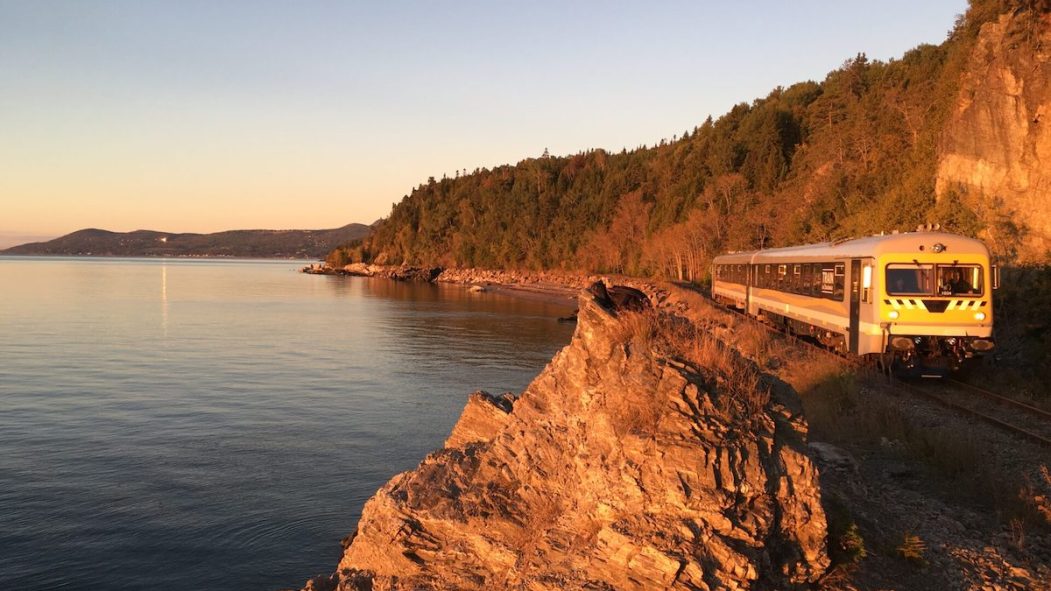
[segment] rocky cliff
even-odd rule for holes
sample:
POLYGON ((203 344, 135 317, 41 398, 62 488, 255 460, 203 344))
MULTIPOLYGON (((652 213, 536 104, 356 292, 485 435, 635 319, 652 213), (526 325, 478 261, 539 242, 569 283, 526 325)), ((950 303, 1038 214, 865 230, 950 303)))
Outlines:
POLYGON ((1046 261, 1051 247, 1051 146, 1051 15, 1032 9, 1005 15, 983 26, 962 79, 955 106, 943 138, 936 181, 939 198, 951 191, 960 192, 987 226, 986 238, 997 251, 1011 253, 1016 249, 1021 261, 1046 261))
POLYGON ((583 291, 577 330, 572 340, 518 398, 474 393, 444 448, 431 454, 413 471, 397 475, 369 500, 335 573, 308 581, 307 590, 469 589, 790 589, 816 580, 827 568, 826 529, 815 468, 805 453, 805 427, 792 392, 683 319, 667 311, 638 313, 610 310, 583 291), (704 350, 720 363, 702 364, 687 349, 704 350))

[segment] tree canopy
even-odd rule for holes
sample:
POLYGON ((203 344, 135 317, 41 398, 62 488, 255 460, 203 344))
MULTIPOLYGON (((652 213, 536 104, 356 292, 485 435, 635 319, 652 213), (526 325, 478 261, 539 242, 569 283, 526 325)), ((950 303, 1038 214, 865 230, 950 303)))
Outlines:
POLYGON ((958 84, 980 25, 1006 9, 998 0, 975 0, 941 45, 922 45, 887 63, 858 54, 819 82, 807 81, 771 91, 767 96, 735 106, 723 116, 651 146, 611 153, 597 148, 566 156, 543 156, 421 184, 398 203, 368 238, 333 252, 333 259, 485 268, 572 269, 689 279, 701 279, 711 257, 718 252, 820 241, 939 222, 968 235, 980 230, 977 218, 957 199, 950 208, 936 202, 934 192, 938 138, 957 96, 958 84))

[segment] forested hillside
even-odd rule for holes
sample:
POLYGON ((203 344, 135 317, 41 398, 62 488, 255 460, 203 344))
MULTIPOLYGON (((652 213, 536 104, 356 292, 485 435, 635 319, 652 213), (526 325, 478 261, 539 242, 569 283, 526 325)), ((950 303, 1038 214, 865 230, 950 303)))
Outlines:
MULTIPOLYGON (((912 228, 917 224, 935 222, 960 233, 979 236, 992 222, 951 187, 935 198, 939 143, 954 107, 964 71, 982 25, 1010 11, 1020 23, 1041 23, 1047 2, 974 0, 940 45, 922 45, 889 62, 873 61, 859 54, 819 82, 808 81, 779 89, 654 145, 615 153, 595 149, 564 157, 544 155, 509 165, 428 181, 412 190, 366 240, 332 252, 329 263, 339 265, 358 260, 381 263, 418 263, 489 268, 572 269, 699 280, 712 255, 721 251, 775 246, 912 228)), ((1001 255, 1011 254, 1010 240, 1004 240, 1001 255)))

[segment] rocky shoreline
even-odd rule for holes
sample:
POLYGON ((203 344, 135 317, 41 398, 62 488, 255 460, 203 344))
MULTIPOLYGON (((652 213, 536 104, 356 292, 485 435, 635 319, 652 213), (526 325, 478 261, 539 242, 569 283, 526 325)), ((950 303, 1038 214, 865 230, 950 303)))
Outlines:
POLYGON ((361 263, 353 263, 339 269, 322 264, 313 264, 303 268, 301 272, 309 274, 374 277, 398 281, 452 284, 468 286, 475 292, 492 291, 520 296, 564 299, 575 298, 578 291, 604 278, 598 275, 560 271, 508 271, 472 268, 449 268, 405 265, 377 265, 361 263))

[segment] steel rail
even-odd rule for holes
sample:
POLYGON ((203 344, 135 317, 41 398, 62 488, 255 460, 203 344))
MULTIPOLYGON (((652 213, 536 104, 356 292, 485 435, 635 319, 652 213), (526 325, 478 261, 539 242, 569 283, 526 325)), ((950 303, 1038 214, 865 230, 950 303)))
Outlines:
POLYGON ((982 421, 996 426, 1028 440, 1051 448, 1051 439, 1031 431, 978 411, 965 405, 954 402, 949 399, 927 391, 908 383, 897 380, 893 383, 901 389, 926 399, 934 401, 941 405, 982 421))
POLYGON ((999 403, 1019 409, 1032 415, 1046 420, 1051 421, 1051 412, 996 393, 977 386, 956 380, 948 377, 946 381, 954 385, 967 390, 977 395, 986 397, 999 403))

